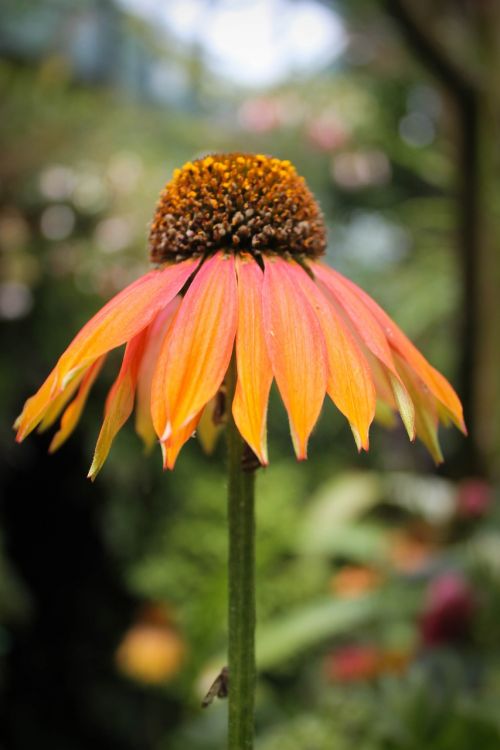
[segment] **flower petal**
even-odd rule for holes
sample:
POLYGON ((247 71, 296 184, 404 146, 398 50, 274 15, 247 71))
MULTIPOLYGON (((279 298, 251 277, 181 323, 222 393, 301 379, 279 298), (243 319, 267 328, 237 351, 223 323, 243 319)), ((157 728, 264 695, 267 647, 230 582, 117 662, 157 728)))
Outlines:
POLYGON ((380 306, 365 292, 351 281, 337 274, 336 276, 342 278, 342 283, 356 293, 380 325, 393 351, 399 354, 409 365, 428 388, 447 410, 451 419, 462 432, 466 433, 462 407, 459 398, 450 384, 424 357, 402 331, 380 306))
POLYGON ((45 411, 44 416, 38 427, 38 432, 42 433, 48 429, 53 425, 73 396, 77 390, 89 368, 82 370, 65 388, 51 403, 47 410, 45 411))
MULTIPOLYGON (((368 356, 378 398, 380 403, 387 406, 392 410, 398 411, 411 441, 414 441, 416 436, 415 417, 415 409, 410 395, 401 378, 399 373, 393 374, 393 372, 383 365, 383 363, 368 351, 368 356)), ((389 423, 386 410, 385 412, 386 420, 389 423)), ((379 413, 384 414, 384 411, 379 409, 379 413)))
POLYGON ((274 376, 289 417, 293 443, 297 457, 301 460, 307 457, 307 442, 321 411, 327 384, 327 357, 324 337, 317 316, 303 292, 295 287, 287 272, 288 262, 280 258, 266 258, 263 291, 263 314, 265 338, 274 376))
POLYGON ((221 253, 217 253, 203 264, 188 289, 161 349, 152 384, 152 416, 155 429, 163 443, 172 434, 177 432, 195 417, 218 390, 228 368, 232 353, 237 324, 237 292, 234 256, 226 257, 221 253))
POLYGON ((130 340, 126 347, 121 368, 117 378, 111 388, 106 401, 104 421, 99 434, 91 467, 87 476, 94 480, 108 456, 111 445, 117 433, 125 423, 131 414, 133 407, 139 367, 146 343, 148 331, 146 329, 130 340))
POLYGON ((183 446, 190 438, 194 436, 196 429, 202 415, 202 410, 186 425, 167 439, 161 443, 163 458, 163 465, 164 469, 173 470, 178 456, 183 446))
POLYGON ((272 381, 272 371, 264 335, 262 305, 262 291, 264 276, 258 264, 252 259, 240 259, 237 263, 239 312, 236 342, 237 382, 232 408, 233 416, 238 430, 262 463, 267 466, 268 461, 267 452, 266 421, 269 393, 272 381))
MULTIPOLYGON (((14 423, 14 428, 17 429, 16 441, 20 442, 36 428, 45 415, 49 407, 56 398, 60 395, 64 388, 62 388, 58 391, 54 390, 56 386, 57 376, 55 368, 49 375, 37 392, 26 401, 22 411, 14 423)), ((66 384, 69 386, 70 382, 66 384)))
POLYGON ((330 268, 314 262, 311 266, 315 276, 328 290, 336 301, 345 312, 356 331, 369 350, 391 371, 398 376, 390 348, 383 330, 378 322, 356 294, 349 286, 343 283, 346 279, 342 275, 330 268))
POLYGON ((127 341, 148 325, 158 312, 165 307, 184 285, 195 269, 197 261, 188 260, 161 270, 151 271, 124 289, 104 306, 80 331, 60 358, 56 366, 36 394, 27 400, 22 413, 16 422, 18 429, 17 440, 21 441, 36 427, 43 417, 49 405, 80 370, 90 364, 103 354, 127 341))
POLYGON ((221 415, 221 406, 224 407, 225 393, 221 390, 208 403, 204 409, 197 427, 197 436, 204 453, 211 455, 215 449, 217 443, 226 421, 225 415, 221 415))
POLYGON ((160 350, 167 334, 173 318, 179 307, 181 300, 181 296, 176 296, 157 316, 149 327, 147 340, 138 375, 135 417, 135 426, 137 434, 141 437, 145 445, 146 450, 150 450, 157 440, 151 416, 151 395, 152 381, 160 350))
POLYGON ((66 409, 61 419, 60 427, 58 431, 54 436, 49 447, 49 452, 52 453, 59 449, 75 429, 78 423, 92 386, 105 360, 105 356, 103 356, 89 367, 82 380, 75 398, 66 409))
POLYGON ((399 371, 413 402, 415 410, 415 421, 417 437, 425 444, 437 465, 444 461, 438 437, 438 430, 439 420, 436 405, 436 400, 427 387, 404 360, 396 354, 396 361, 399 371))
POLYGON ((394 362, 392 352, 383 329, 378 321, 357 294, 346 278, 331 268, 316 263, 311 266, 316 277, 326 288, 345 315, 364 345, 380 362, 386 371, 388 384, 392 392, 407 432, 412 441, 415 437, 415 416, 412 401, 401 379, 394 362))
POLYGON ((123 290, 105 305, 82 329, 61 358, 57 367, 59 379, 64 379, 74 366, 80 366, 90 359, 94 359, 104 353, 130 340, 150 323, 160 310, 164 308, 182 288, 196 267, 196 261, 189 260, 170 266, 162 270, 153 270, 123 290))
POLYGON ((376 401, 374 383, 368 363, 347 327, 323 293, 299 265, 289 265, 287 271, 293 281, 307 296, 315 311, 324 335, 328 360, 328 371, 327 392, 338 408, 350 422, 359 449, 368 449, 369 440, 368 436, 370 425, 374 418, 376 401))
POLYGON ((416 418, 415 405, 407 388, 405 383, 402 382, 399 376, 397 377, 388 371, 388 376, 397 406, 408 435, 411 441, 415 441, 416 431, 416 418))

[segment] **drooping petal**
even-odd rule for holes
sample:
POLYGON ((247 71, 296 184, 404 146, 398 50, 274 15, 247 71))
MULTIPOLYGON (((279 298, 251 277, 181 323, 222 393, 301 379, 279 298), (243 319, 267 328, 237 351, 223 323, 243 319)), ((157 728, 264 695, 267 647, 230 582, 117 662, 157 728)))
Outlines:
POLYGON ((137 387, 135 415, 135 426, 137 434, 141 437, 147 450, 151 449, 156 442, 157 438, 154 428, 151 413, 151 395, 152 381, 160 350, 172 320, 181 302, 181 296, 176 296, 157 316, 149 327, 146 345, 139 369, 137 387))
MULTIPOLYGON (((20 442, 26 438, 37 426, 43 418, 52 403, 61 393, 65 389, 55 390, 57 377, 55 368, 49 375, 36 393, 25 402, 22 412, 17 418, 14 423, 14 428, 17 429, 16 441, 20 442)), ((69 386, 70 382, 66 384, 69 386)))
POLYGON ((140 363, 146 343, 148 332, 146 328, 130 340, 126 347, 121 368, 117 378, 111 388, 106 401, 104 421, 99 434, 91 467, 87 476, 94 480, 108 456, 111 445, 116 435, 128 419, 133 409, 138 372, 140 363))
POLYGON ((389 371, 388 376, 401 418, 411 441, 414 441, 416 433, 416 415, 414 402, 405 384, 401 381, 399 377, 396 377, 389 371))
POLYGON ((292 282, 303 291, 314 309, 324 335, 328 360, 328 371, 327 392, 338 408, 350 422, 358 448, 368 450, 370 425, 374 417, 376 400, 374 384, 368 363, 347 327, 323 293, 302 268, 296 264, 286 264, 284 270, 289 276, 292 282))
POLYGON ((233 417, 240 433, 264 465, 268 463, 267 452, 266 425, 267 409, 272 378, 272 371, 264 335, 262 304, 262 291, 264 276, 258 264, 252 259, 240 259, 237 264, 238 286, 238 326, 236 338, 237 382, 232 408, 233 417))
POLYGON ((59 449, 72 433, 78 424, 81 415, 92 386, 105 360, 105 356, 102 356, 90 366, 82 379, 76 396, 66 409, 61 419, 60 427, 58 431, 54 436, 49 447, 49 452, 52 453, 59 449))
POLYGON ((389 345, 383 330, 378 322, 351 288, 343 283, 344 278, 334 270, 318 263, 312 263, 311 267, 315 277, 326 287, 336 301, 346 313, 359 336, 370 351, 392 372, 397 376, 397 372, 389 345))
POLYGON ((333 269, 329 268, 318 263, 313 263, 312 268, 315 276, 318 280, 331 295, 332 299, 344 313, 348 321, 365 347, 379 360, 386 372, 387 381, 392 392, 405 427, 411 440, 415 439, 415 416, 412 401, 402 381, 395 365, 392 352, 382 327, 376 318, 348 284, 344 283, 348 280, 333 269))
POLYGON ((223 429, 226 420, 221 414, 221 406, 224 406, 225 394, 222 387, 211 401, 210 400, 204 409, 197 427, 197 436, 203 450, 208 455, 212 454, 223 429))
POLYGON ((447 411, 451 419, 462 432, 467 432, 463 416, 463 409, 457 394, 444 376, 429 363, 407 337, 375 302, 368 297, 373 308, 374 315, 377 310, 381 324, 385 323, 385 330, 389 341, 394 349, 409 365, 447 411))
POLYGON ((37 393, 27 400, 22 413, 16 422, 18 429, 17 440, 21 441, 38 425, 49 405, 80 370, 84 368, 108 351, 123 344, 147 326, 160 310, 164 308, 183 286, 196 267, 197 261, 188 260, 161 270, 151 271, 124 289, 104 306, 80 331, 60 358, 57 364, 37 393))
POLYGON ((266 258, 263 289, 263 308, 264 334, 274 376, 290 420, 292 438, 297 458, 302 459, 307 458, 307 443, 311 432, 319 416, 325 395, 327 382, 327 357, 324 337, 317 316, 303 292, 294 286, 285 267, 289 262, 279 258, 266 258))
POLYGON ((189 423, 173 434, 165 441, 161 443, 163 458, 163 465, 164 469, 173 470, 180 451, 187 441, 193 436, 202 415, 201 412, 188 422, 189 423))
POLYGON ((369 352, 367 352, 367 356, 376 390, 377 399, 385 403, 391 410, 396 411, 398 407, 394 395, 388 375, 388 371, 378 359, 369 352))
POLYGON ((38 432, 42 433, 51 427, 58 418, 77 390, 85 374, 89 368, 81 371, 64 389, 50 404, 44 414, 44 416, 38 427, 38 432))
MULTIPOLYGON (((368 352, 369 361, 376 389, 378 404, 384 405, 394 411, 398 411, 411 441, 415 441, 416 433, 416 421, 414 405, 409 393, 399 374, 395 375, 374 355, 368 352)), ((384 420, 387 426, 393 426, 394 422, 390 418, 387 409, 377 408, 376 416, 380 417, 379 422, 384 420)))
POLYGON ((197 262, 193 260, 187 260, 181 263, 169 266, 165 269, 152 271, 126 288, 106 304, 83 328, 63 355, 58 365, 59 379, 64 379, 74 365, 80 366, 86 362, 130 340, 148 325, 153 319, 178 293, 195 269, 197 262))
POLYGON ((407 363, 396 354, 396 363, 415 407, 415 420, 417 437, 425 444, 437 465, 444 461, 438 437, 438 430, 439 420, 435 397, 407 363))
POLYGON ((152 383, 152 414, 155 430, 163 442, 191 421, 217 392, 228 368, 232 353, 237 324, 237 293, 234 257, 217 253, 205 262, 192 282, 173 321, 160 352, 152 383))
POLYGON ((382 308, 363 290, 351 281, 337 273, 333 272, 345 287, 349 288, 358 296, 380 325, 393 351, 398 353, 410 366, 448 412, 451 419, 462 431, 466 432, 461 403, 451 385, 426 359, 382 308))

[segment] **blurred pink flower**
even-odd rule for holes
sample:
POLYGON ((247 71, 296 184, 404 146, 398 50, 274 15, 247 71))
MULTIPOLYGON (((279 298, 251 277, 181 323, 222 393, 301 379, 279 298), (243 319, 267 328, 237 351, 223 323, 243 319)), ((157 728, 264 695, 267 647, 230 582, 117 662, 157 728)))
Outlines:
POLYGON ((483 516, 490 507, 493 501, 493 492, 490 484, 484 480, 479 478, 475 479, 471 478, 463 481, 458 485, 457 502, 457 509, 460 516, 467 518, 478 518, 483 516))
POLYGON ((430 584, 427 591, 426 602, 420 622, 420 629, 422 640, 425 646, 431 647, 463 640, 468 635, 476 607, 475 595, 470 584, 459 573, 447 572, 434 579, 430 584))
POLYGON ((271 131, 282 124, 282 105, 276 100, 271 98, 261 97, 257 98, 247 99, 240 107, 238 115, 241 126, 246 130, 257 133, 263 133, 271 131))
POLYGON ((373 679, 378 673, 380 655, 379 651, 376 647, 369 645, 347 645, 336 650, 327 657, 325 668, 327 678, 333 681, 342 682, 355 682, 373 679))
POLYGON ((322 115, 310 121, 307 130, 307 134, 310 141, 314 146, 323 151, 331 151, 343 147, 349 141, 349 133, 339 119, 333 115, 322 115))

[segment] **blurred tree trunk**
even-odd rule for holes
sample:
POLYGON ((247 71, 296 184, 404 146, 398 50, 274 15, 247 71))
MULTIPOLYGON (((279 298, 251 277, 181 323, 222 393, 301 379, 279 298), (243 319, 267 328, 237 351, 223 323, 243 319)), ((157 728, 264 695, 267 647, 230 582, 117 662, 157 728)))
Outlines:
POLYGON ((480 159, 482 189, 481 198, 481 262, 478 279, 481 293, 479 312, 479 361, 477 411, 478 442, 487 460, 490 474, 498 479, 500 475, 500 462, 498 458, 500 450, 500 226, 500 185, 500 146, 499 133, 500 111, 500 5, 496 0, 487 0, 480 5, 480 24, 478 29, 479 43, 483 52, 485 73, 483 82, 482 111, 479 136, 481 145, 480 159))
MULTIPOLYGON (((461 355, 458 390, 463 403, 469 435, 457 457, 455 471, 460 475, 491 475, 495 473, 494 456, 500 440, 500 365, 497 340, 500 318, 499 293, 500 260, 496 251, 499 226, 491 227, 488 205, 494 190, 495 166, 498 160, 493 124, 496 120, 498 102, 489 100, 494 97, 498 89, 498 81, 475 79, 455 62, 434 38, 431 17, 423 18, 408 0, 385 0, 385 5, 416 56, 438 79, 453 103, 457 125, 457 239, 462 282, 461 327, 461 355)), ((489 44, 482 43, 481 48, 490 58, 486 66, 492 76, 498 76, 498 50, 495 40, 500 24, 500 8, 487 0, 477 12, 490 15, 485 24, 485 34, 489 35, 489 44)))

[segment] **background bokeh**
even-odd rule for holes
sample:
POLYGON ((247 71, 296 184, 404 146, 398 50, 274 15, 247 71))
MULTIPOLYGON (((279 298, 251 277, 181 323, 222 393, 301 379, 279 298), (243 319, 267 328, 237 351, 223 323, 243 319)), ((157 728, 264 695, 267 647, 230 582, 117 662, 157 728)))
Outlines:
POLYGON ((159 455, 145 456, 131 424, 120 433, 105 468, 93 486, 85 479, 117 360, 110 362, 95 388, 77 432, 58 454, 46 456, 50 435, 36 435, 20 446, 14 444, 10 424, 80 325, 108 298, 147 269, 146 230, 161 187, 184 161, 214 151, 260 151, 293 161, 320 201, 329 227, 328 261, 379 300, 462 395, 470 434, 467 440, 451 430, 442 434, 446 463, 437 470, 420 445, 409 445, 401 425, 373 428, 371 453, 358 456, 345 421, 328 406, 312 438, 308 463, 294 462, 284 411, 274 393, 270 417, 270 466, 258 476, 258 660, 257 726, 258 750, 435 750, 497 750, 500 743, 500 512, 496 501, 500 445, 499 354, 500 231, 498 151, 500 5, 494 0, 340 0, 320 3, 307 0, 2 0, 0 19, 0 320, 1 331, 0 682, 0 747, 10 750, 217 750, 224 746, 226 705, 222 700, 202 711, 200 699, 225 660, 226 548, 223 442, 207 457, 194 439, 185 447, 174 473, 163 474, 159 455))

